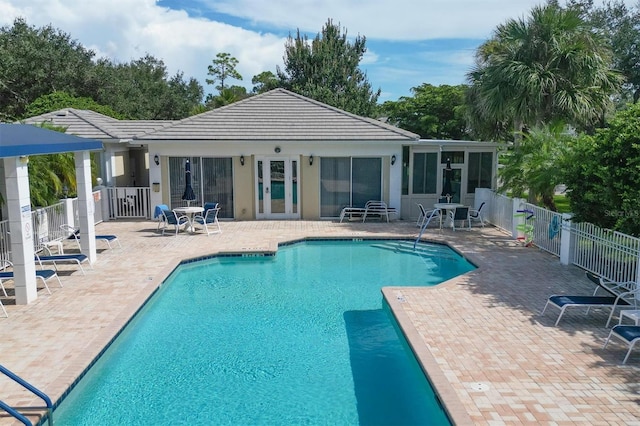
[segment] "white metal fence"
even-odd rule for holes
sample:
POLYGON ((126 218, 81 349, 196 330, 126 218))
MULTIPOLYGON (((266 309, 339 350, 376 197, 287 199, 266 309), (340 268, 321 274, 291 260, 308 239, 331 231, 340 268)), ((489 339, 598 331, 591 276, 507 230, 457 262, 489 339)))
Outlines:
POLYGON ((513 213, 514 209, 513 205, 514 201, 512 198, 490 191, 489 190, 490 198, 487 208, 488 213, 485 213, 483 217, 495 226, 500 228, 510 233, 513 228, 513 219, 514 221, 513 213))
POLYGON ((571 226, 571 232, 573 239, 572 263, 584 269, 617 282, 634 281, 638 279, 637 272, 640 250, 640 239, 631 236, 607 229, 600 228, 590 223, 578 223, 571 226))
MULTIPOLYGON (((77 224, 78 216, 78 203, 77 199, 70 199, 68 204, 66 200, 50 206, 36 209, 31 212, 32 216, 32 224, 34 247, 35 252, 41 251, 48 242, 59 241, 66 237, 65 233, 61 230, 61 225, 69 223, 72 217, 77 224), (71 211, 68 211, 67 205, 70 205, 71 211)), ((11 245, 9 223, 8 219, 0 222, 0 259, 6 259, 11 260, 11 245)), ((102 222, 102 200, 100 196, 100 191, 93 192, 94 204, 94 220, 96 224, 102 222)))
POLYGON ((478 198, 486 201, 489 205, 484 216, 485 220, 511 234, 514 238, 521 237, 522 232, 517 229, 524 219, 522 215, 517 214, 518 210, 531 212, 527 223, 532 225, 529 237, 532 244, 561 258, 562 263, 571 263, 581 268, 614 281, 639 281, 638 270, 640 259, 640 239, 629 235, 596 226, 590 223, 572 223, 569 215, 564 215, 528 203, 524 200, 511 198, 484 189, 478 198))

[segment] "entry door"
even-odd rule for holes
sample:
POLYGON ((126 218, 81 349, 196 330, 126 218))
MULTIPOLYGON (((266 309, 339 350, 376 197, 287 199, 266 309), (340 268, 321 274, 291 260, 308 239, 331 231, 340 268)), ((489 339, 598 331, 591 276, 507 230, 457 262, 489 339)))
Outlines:
POLYGON ((256 174, 257 180, 256 184, 258 197, 257 202, 257 218, 268 219, 281 219, 300 218, 298 203, 298 160, 294 159, 278 157, 279 158, 257 158, 256 164, 257 168, 256 174))

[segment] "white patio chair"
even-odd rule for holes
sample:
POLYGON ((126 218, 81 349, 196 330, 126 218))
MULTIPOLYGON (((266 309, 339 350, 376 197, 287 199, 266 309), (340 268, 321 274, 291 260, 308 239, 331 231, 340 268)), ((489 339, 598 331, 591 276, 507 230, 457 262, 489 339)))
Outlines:
POLYGON ((220 208, 216 202, 215 207, 211 208, 212 207, 207 208, 207 204, 205 204, 205 210, 203 215, 198 215, 194 216, 193 221, 193 225, 201 225, 208 235, 220 233, 222 232, 218 220, 218 215, 220 208))
POLYGON ((470 209, 469 212, 469 216, 472 222, 473 221, 478 221, 480 222, 482 227, 484 227, 485 226, 483 218, 481 214, 482 209, 486 203, 482 202, 477 210, 475 209, 470 209))
POLYGON ((464 229, 464 221, 466 221, 468 226, 468 230, 472 229, 471 228, 471 219, 469 213, 469 206, 463 207, 458 207, 453 210, 449 213, 453 230, 456 231, 456 221, 462 221, 463 225, 462 226, 464 229))
POLYGON ((436 215, 439 215, 439 211, 440 210, 436 209, 425 210, 424 206, 420 203, 417 203, 418 206, 420 210, 419 216, 417 220, 416 225, 421 228, 424 224, 434 211, 434 210, 437 211, 436 215))
POLYGON ((169 225, 173 225, 175 229, 175 236, 177 236, 179 231, 181 227, 191 226, 191 221, 187 216, 183 215, 178 215, 174 210, 162 209, 163 220, 161 222, 162 235, 164 235, 165 231, 169 225))

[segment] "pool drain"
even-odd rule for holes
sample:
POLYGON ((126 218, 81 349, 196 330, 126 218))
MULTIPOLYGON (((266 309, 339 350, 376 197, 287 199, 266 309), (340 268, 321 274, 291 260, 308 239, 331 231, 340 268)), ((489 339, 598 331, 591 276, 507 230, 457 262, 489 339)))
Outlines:
POLYGON ((473 383, 470 385, 470 389, 473 391, 478 391, 483 392, 489 390, 489 385, 485 383, 479 382, 475 382, 477 383, 473 383))

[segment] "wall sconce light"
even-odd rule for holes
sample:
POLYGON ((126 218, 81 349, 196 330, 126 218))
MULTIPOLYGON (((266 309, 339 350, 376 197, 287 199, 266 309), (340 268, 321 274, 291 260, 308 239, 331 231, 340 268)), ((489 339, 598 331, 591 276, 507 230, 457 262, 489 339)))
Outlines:
POLYGON ((29 157, 27 156, 21 156, 19 157, 20 163, 24 164, 28 164, 29 162, 29 157))
POLYGON ((396 161, 396 155, 392 155, 391 160, 391 165, 394 165, 396 161))
POLYGON ((281 152, 281 148, 278 146, 276 146, 274 150, 276 152, 274 153, 279 153, 281 152))
POLYGON ((245 163, 245 159, 243 155, 241 155, 240 158, 240 162, 241 166, 244 166, 245 163))
POLYGON ((154 161, 156 165, 159 165, 160 161, 159 157, 156 153, 156 155, 154 155, 154 161))
POLYGON ((157 192, 156 193, 160 191, 160 183, 156 182, 152 183, 153 192, 157 192))
POLYGON ((313 165, 313 161, 314 159, 313 155, 310 155, 309 160, 309 165, 311 166, 313 165))

